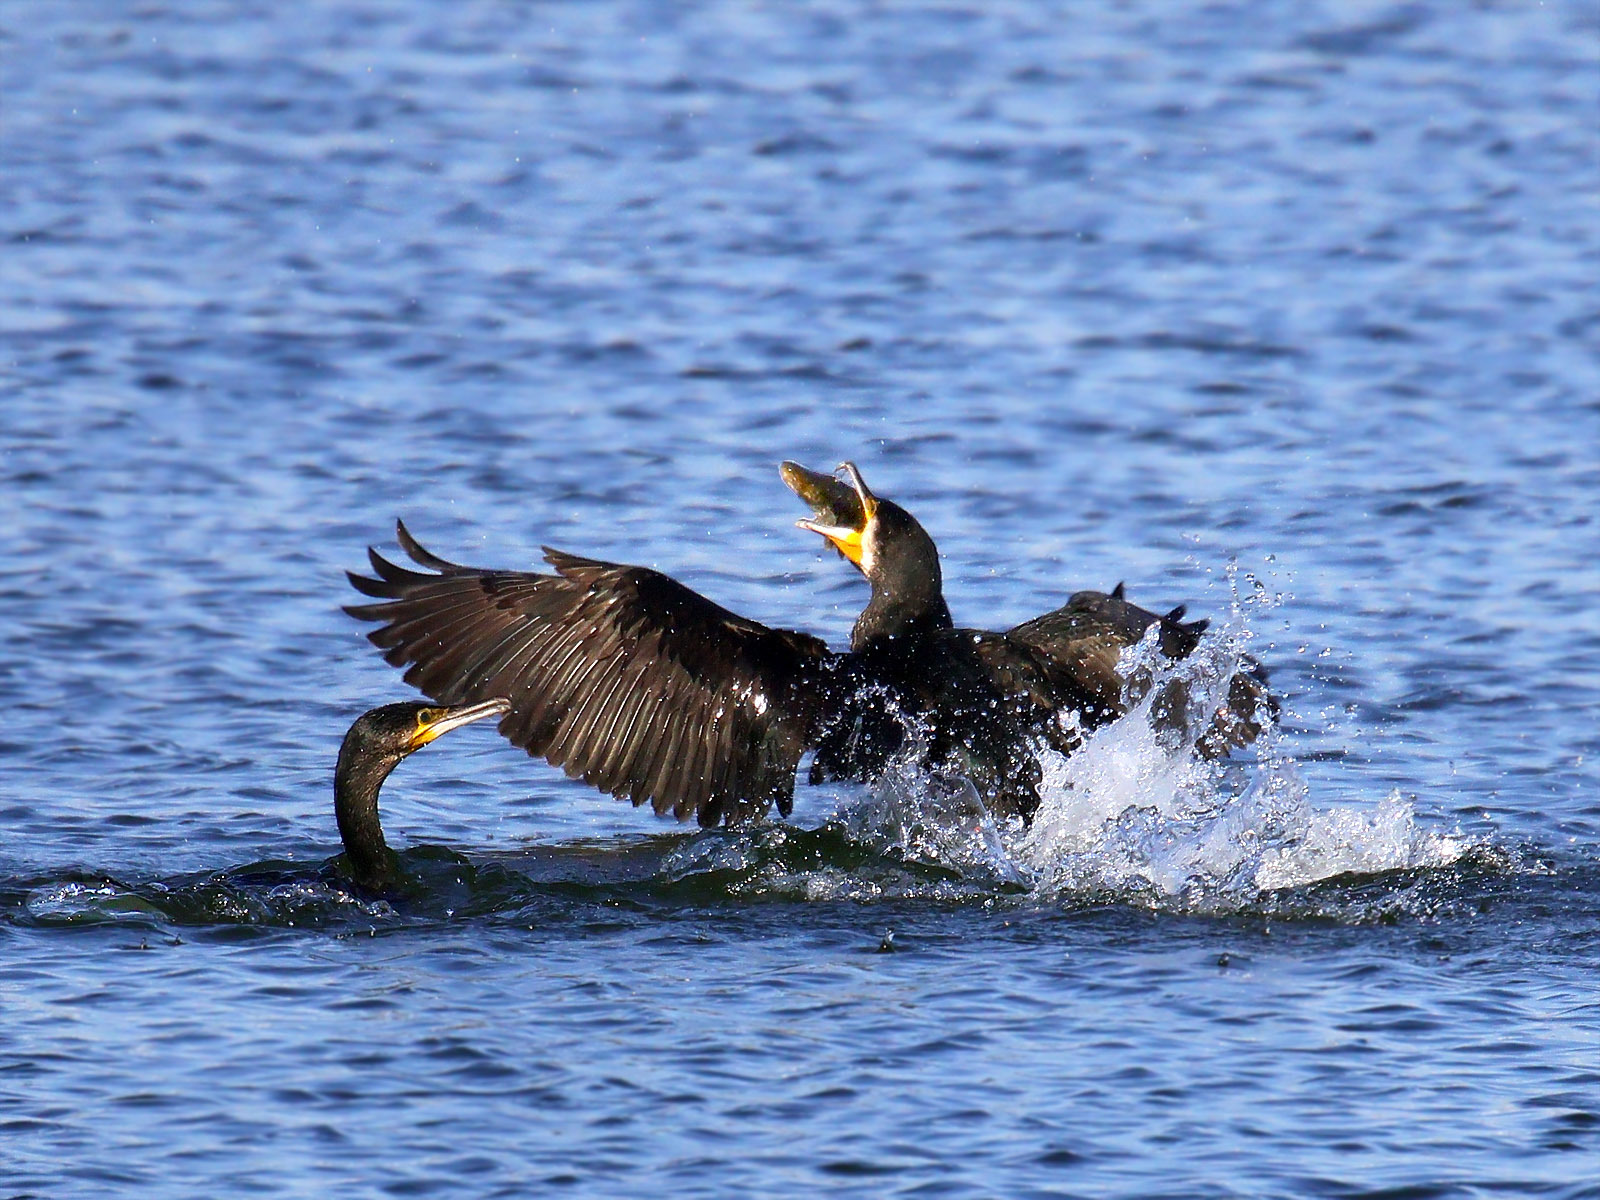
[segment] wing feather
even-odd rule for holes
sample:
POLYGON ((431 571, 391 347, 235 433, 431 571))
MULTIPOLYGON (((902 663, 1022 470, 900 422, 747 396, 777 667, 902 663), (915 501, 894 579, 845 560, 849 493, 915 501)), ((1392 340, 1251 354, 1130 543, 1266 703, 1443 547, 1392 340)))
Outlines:
POLYGON ((415 566, 404 566, 370 550, 371 575, 351 574, 352 586, 375 603, 351 605, 350 615, 381 624, 368 636, 412 684, 437 701, 458 703, 504 695, 512 704, 499 729, 512 742, 614 795, 708 823, 759 814, 776 802, 787 812, 798 758, 816 741, 828 704, 834 654, 814 637, 767 627, 738 616, 657 571, 594 560, 545 547, 554 574, 487 570, 460 565, 428 551, 399 523, 396 541, 415 566))
POLYGON ((596 749, 594 773, 597 787, 617 795, 625 779, 621 767, 629 748, 624 739, 624 732, 631 723, 646 694, 643 689, 636 687, 623 688, 619 686, 612 691, 614 699, 594 724, 591 736, 596 749))
MULTIPOLYGON (((1118 670, 1122 651, 1139 643, 1151 626, 1158 624, 1161 651, 1171 659, 1183 659, 1193 652, 1209 623, 1206 619, 1184 622, 1185 607, 1180 605, 1162 616, 1126 601, 1121 583, 1109 594, 1091 591, 1075 592, 1064 606, 1015 627, 987 646, 980 646, 980 653, 1009 669, 1020 654, 1026 661, 1025 677, 1040 691, 1054 694, 1056 704, 1069 703, 1078 708, 1089 729, 1121 716, 1126 710, 1126 681, 1118 670)), ((1210 726, 1197 742, 1202 753, 1211 758, 1255 740, 1264 720, 1276 715, 1277 703, 1268 690, 1265 668, 1248 658, 1230 683, 1229 701, 1214 714, 1210 726)))

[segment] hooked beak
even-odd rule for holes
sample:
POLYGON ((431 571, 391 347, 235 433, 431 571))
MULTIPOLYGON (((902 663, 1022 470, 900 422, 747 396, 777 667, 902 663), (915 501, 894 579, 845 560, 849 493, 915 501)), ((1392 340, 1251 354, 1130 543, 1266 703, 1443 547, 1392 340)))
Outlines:
POLYGON ((863 566, 866 533, 876 517, 878 501, 867 487, 854 463, 846 462, 840 468, 848 477, 848 485, 835 478, 810 471, 792 462, 784 462, 779 469, 786 484, 814 509, 814 518, 797 521, 797 526, 821 535, 847 559, 859 568, 863 566))
POLYGON ((485 701, 435 710, 439 715, 430 720, 419 719, 418 727, 406 752, 411 753, 430 743, 447 732, 490 716, 502 715, 510 710, 510 702, 505 698, 497 697, 485 701))

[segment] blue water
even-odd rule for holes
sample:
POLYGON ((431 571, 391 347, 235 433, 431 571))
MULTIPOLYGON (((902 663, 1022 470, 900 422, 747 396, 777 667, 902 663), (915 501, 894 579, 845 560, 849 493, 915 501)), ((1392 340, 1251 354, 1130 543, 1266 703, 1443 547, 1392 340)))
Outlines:
POLYGON ((1362 1197, 1600 1196, 1600 121, 1600 22, 1588 4, 820 5, 56 3, 0 8, 0 863, 0 1192, 7 1196, 669 1196, 1362 1197), (1271 666, 1285 716, 1261 746, 1216 769, 1164 754, 1135 715, 1047 770, 1047 803, 1032 831, 942 823, 909 778, 877 790, 801 787, 793 822, 708 834, 662 822, 567 780, 475 725, 402 765, 383 796, 408 883, 387 901, 357 897, 339 874, 329 786, 338 739, 358 712, 407 692, 340 609, 367 544, 390 545, 396 515, 449 558, 527 567, 544 544, 664 569, 745 615, 844 642, 864 589, 810 534, 774 469, 783 457, 825 468, 847 457, 934 532, 958 622, 999 628, 1123 579, 1133 599, 1214 619, 1197 671, 1250 651, 1271 666))

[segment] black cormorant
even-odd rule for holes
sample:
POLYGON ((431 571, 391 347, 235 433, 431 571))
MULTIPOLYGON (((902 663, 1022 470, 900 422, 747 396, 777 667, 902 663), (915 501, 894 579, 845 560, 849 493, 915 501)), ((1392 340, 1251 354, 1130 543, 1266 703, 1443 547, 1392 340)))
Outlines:
POLYGON ((490 716, 505 714, 510 705, 505 699, 497 697, 475 703, 442 707, 418 702, 400 702, 372 709, 358 718, 348 730, 341 745, 334 774, 335 814, 354 879, 363 887, 376 888, 393 876, 394 858, 385 841, 378 812, 378 794, 386 778, 402 759, 449 731, 490 716))
MULTIPOLYGON (((384 623, 369 636, 412 685, 448 706, 505 696, 510 706, 498 728, 512 743, 611 794, 709 826, 792 809, 795 770, 806 751, 814 751, 811 779, 874 779, 903 751, 936 775, 968 780, 992 810, 1028 817, 1037 806, 1040 769, 1033 749, 1040 738, 1068 750, 1056 713, 1091 702, 1092 688, 1069 686, 1074 662, 1036 651, 1017 629, 1003 635, 956 630, 943 596, 937 547, 909 512, 872 494, 851 465, 849 486, 836 482, 837 507, 801 486, 817 476, 786 463, 783 478, 812 505, 817 518, 799 524, 824 536, 862 571, 873 591, 853 630, 850 651, 837 653, 809 634, 770 628, 730 612, 658 571, 588 559, 545 547, 554 575, 459 566, 426 550, 398 523, 398 543, 422 571, 396 565, 369 549, 374 577, 350 574, 354 587, 379 602, 346 608, 354 617, 384 623)), ((1175 637, 1197 640, 1198 632, 1171 619, 1175 637)))
MULTIPOLYGON (((1125 714, 1132 690, 1119 668, 1122 652, 1139 644, 1154 624, 1161 655, 1175 662, 1193 653, 1209 621, 1185 621, 1183 605, 1159 615, 1127 601, 1120 583, 1109 593, 1087 590, 1072 593, 1065 605, 1003 632, 960 630, 956 633, 972 643, 991 680, 1017 712, 1056 748, 1071 753, 1080 735, 1054 718, 1056 713, 1076 712, 1079 730, 1094 730, 1125 714)), ((914 517, 893 502, 874 497, 852 463, 842 465, 849 482, 785 461, 779 469, 783 479, 813 510, 813 518, 796 523, 823 535, 844 557, 858 567, 873 588, 872 599, 856 625, 857 638, 879 625, 878 612, 895 608, 895 581, 876 577, 872 546, 884 537, 922 545, 921 558, 936 564, 916 572, 916 583, 925 590, 940 590, 936 548, 914 517)), ((1215 758, 1255 741, 1265 720, 1277 717, 1278 704, 1267 688, 1267 673, 1262 665, 1247 656, 1229 683, 1228 701, 1216 709, 1195 742, 1200 754, 1215 758)), ((1158 725, 1180 725, 1188 699, 1183 683, 1168 681, 1154 708, 1158 725)), ((942 597, 924 596, 919 606, 947 629, 954 625, 942 597)))

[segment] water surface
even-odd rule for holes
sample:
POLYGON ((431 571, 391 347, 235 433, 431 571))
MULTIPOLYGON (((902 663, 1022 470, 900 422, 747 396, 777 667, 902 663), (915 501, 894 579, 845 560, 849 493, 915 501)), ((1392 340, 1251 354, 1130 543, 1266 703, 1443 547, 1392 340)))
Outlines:
POLYGON ((11 652, 0 659, 0 1182, 6 1195, 735 1195, 1139 1197, 1600 1195, 1600 861, 1600 537, 1598 23, 1587 5, 814 6, 753 12, 741 5, 112 5, 80 0, 0 13, 0 610, 11 652), (1285 716, 1268 742, 1219 769, 1165 754, 1132 719, 1050 770, 1049 804, 1032 832, 940 819, 910 779, 881 792, 801 788, 793 823, 705 834, 657 821, 567 780, 476 726, 403 764, 384 794, 408 884, 388 899, 356 895, 339 870, 328 777, 348 721, 407 691, 342 613, 344 575, 400 516, 439 553, 481 565, 530 566, 542 544, 663 568, 744 615, 843 641, 864 598, 859 581, 797 529, 779 459, 825 467, 849 457, 939 539, 958 621, 1004 628, 1091 586, 1214 619, 1201 670, 1248 651, 1270 664, 1285 716))

